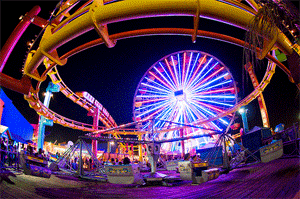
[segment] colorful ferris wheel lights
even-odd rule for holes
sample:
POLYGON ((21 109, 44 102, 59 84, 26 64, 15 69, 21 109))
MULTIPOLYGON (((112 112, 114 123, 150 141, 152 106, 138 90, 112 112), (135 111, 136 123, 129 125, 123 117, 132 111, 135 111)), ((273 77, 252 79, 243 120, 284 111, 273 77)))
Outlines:
MULTIPOLYGON (((135 93, 133 110, 134 118, 144 121, 141 127, 142 129, 151 131, 152 129, 156 132, 160 130, 178 126, 180 124, 187 124, 202 120, 213 118, 226 111, 231 107, 235 106, 237 102, 236 89, 233 78, 227 67, 213 56, 199 51, 181 51, 164 57, 154 64, 145 74, 141 80, 135 93)), ((145 136, 146 139, 168 139, 181 136, 202 135, 211 134, 212 130, 221 131, 226 128, 234 116, 230 115, 198 126, 206 129, 198 129, 195 127, 185 128, 183 132, 179 133, 179 130, 167 131, 161 131, 164 133, 152 133, 145 136)), ((204 136, 203 138, 198 138, 192 141, 188 141, 188 148, 200 146, 198 145, 209 142, 212 139, 204 136)), ((164 143, 163 147, 174 150, 178 150, 180 142, 164 143)))
POLYGON ((196 91, 203 91, 208 90, 212 88, 218 88, 220 86, 224 86, 225 84, 232 83, 232 80, 228 80, 223 82, 222 82, 218 84, 216 84, 212 86, 208 87, 198 90, 196 91))

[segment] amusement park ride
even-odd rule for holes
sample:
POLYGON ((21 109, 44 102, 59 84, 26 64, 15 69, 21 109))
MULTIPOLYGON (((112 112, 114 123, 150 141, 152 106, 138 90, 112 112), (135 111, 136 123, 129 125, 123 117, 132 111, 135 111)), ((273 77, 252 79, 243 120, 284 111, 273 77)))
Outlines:
MULTIPOLYGON (((44 126, 49 125, 53 122, 71 128, 89 132, 84 138, 92 139, 92 149, 90 153, 97 163, 97 140, 127 143, 119 136, 123 134, 132 134, 137 135, 138 139, 132 142, 138 144, 147 144, 149 159, 152 163, 151 173, 156 173, 156 164, 160 151, 181 151, 182 155, 198 147, 213 141, 220 145, 226 146, 229 140, 234 141, 227 133, 235 117, 235 112, 258 97, 264 127, 270 127, 268 115, 262 93, 269 83, 275 71, 275 67, 279 66, 288 76, 290 81, 300 89, 299 34, 300 29, 299 14, 289 11, 287 1, 268 1, 248 0, 243 3, 233 0, 224 0, 220 1, 210 0, 127 0, 122 1, 108 0, 92 0, 82 3, 78 0, 61 0, 48 20, 39 17, 40 7, 36 6, 24 16, 1 50, 0 65, 0 85, 23 94, 29 105, 40 115, 38 148, 43 148, 44 126), (173 53, 162 58, 150 67, 141 79, 135 92, 133 106, 134 122, 118 126, 112 117, 99 101, 87 92, 73 92, 63 81, 59 74, 57 65, 65 65, 70 57, 82 51, 98 45, 105 44, 108 48, 112 48, 116 45, 118 40, 151 35, 172 35, 191 36, 192 42, 196 42, 197 37, 210 38, 242 47, 248 57, 245 67, 249 73, 255 90, 238 102, 236 85, 232 75, 229 70, 222 62, 212 55, 199 51, 187 50, 173 53), (188 16, 194 18, 194 28, 159 28, 139 29, 109 35, 107 25, 128 20, 155 17, 166 17, 169 16, 188 16), (23 68, 23 79, 17 80, 1 72, 11 52, 23 33, 31 23, 38 26, 42 29, 37 39, 32 43, 23 68), (61 92, 72 101, 88 111, 88 116, 93 116, 93 124, 87 124, 72 120, 52 111, 49 107, 51 92, 61 92), (230 36, 198 29, 199 20, 201 17, 214 20, 249 31, 248 40, 244 41, 230 36), (74 39, 92 30, 96 31, 100 38, 78 46, 63 55, 58 55, 57 49, 74 39), (259 84, 253 69, 256 59, 267 59, 268 64, 263 78, 259 84), (48 75, 52 81, 47 89, 47 97, 43 104, 39 98, 40 84, 46 80, 48 75), (280 56, 286 56, 289 63, 289 69, 284 65, 280 56), (128 131, 128 126, 136 126, 134 131, 128 131), (113 137, 102 138, 104 134, 112 135, 113 137), (99 125, 100 120, 104 126, 99 125)), ((241 146, 242 150, 252 156, 252 154, 241 146)), ((73 148, 67 152, 72 153, 77 149, 73 148)), ((115 177, 107 175, 113 182, 115 177)), ((79 148, 82 152, 82 142, 79 148)))

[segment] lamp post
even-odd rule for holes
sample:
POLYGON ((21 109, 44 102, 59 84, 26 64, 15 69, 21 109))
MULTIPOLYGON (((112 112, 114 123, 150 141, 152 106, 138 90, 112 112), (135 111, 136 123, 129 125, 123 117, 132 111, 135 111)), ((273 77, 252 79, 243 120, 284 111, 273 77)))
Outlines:
POLYGON ((242 118, 244 130, 244 131, 246 134, 249 130, 248 123, 246 114, 247 114, 248 109, 244 108, 246 107, 241 107, 238 111, 240 114, 242 118))

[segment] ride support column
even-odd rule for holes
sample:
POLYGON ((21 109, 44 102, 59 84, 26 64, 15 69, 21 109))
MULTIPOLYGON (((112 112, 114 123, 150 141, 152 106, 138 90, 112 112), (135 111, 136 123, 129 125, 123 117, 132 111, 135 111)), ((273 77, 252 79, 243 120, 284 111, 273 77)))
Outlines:
MULTIPOLYGON (((50 120, 44 117, 45 116, 40 116, 39 121, 38 135, 38 139, 37 148, 40 149, 40 148, 43 149, 45 133, 45 126, 53 126, 53 120, 50 120)), ((57 85, 51 82, 49 82, 47 89, 46 87, 46 92, 44 102, 44 106, 48 108, 49 106, 52 94, 52 92, 58 92, 60 91, 60 87, 57 85)))
MULTIPOLYGON (((139 143, 138 147, 139 161, 140 162, 144 161, 143 160, 142 155, 142 145, 143 144, 139 143)), ((141 141, 142 138, 141 135, 138 135, 138 140, 141 141)))
MULTIPOLYGON (((184 158, 185 154, 185 151, 184 140, 182 140, 181 143, 182 152, 181 153, 182 158, 184 158)), ((183 129, 180 129, 180 137, 183 138, 183 129)))
POLYGON ((244 133, 247 133, 249 130, 247 118, 246 113, 247 115, 247 109, 245 107, 241 107, 240 111, 239 112, 241 115, 243 123, 244 131, 244 133))
POLYGON ((130 149, 131 147, 132 156, 132 160, 134 156, 134 147, 132 143, 130 149))
MULTIPOLYGON (((270 124, 268 115, 267 110, 267 109, 264 98, 262 92, 257 98, 259 105, 262 119, 263 127, 270 128, 270 124)), ((245 65, 245 68, 248 72, 254 88, 255 90, 259 85, 259 83, 255 74, 252 64, 250 62, 245 65)))
MULTIPOLYGON (((99 113, 99 108, 97 108, 94 110, 94 114, 92 115, 93 117, 93 127, 94 129, 98 129, 99 113)), ((97 142, 98 144, 97 140, 92 140, 92 152, 95 156, 97 159, 97 142)))

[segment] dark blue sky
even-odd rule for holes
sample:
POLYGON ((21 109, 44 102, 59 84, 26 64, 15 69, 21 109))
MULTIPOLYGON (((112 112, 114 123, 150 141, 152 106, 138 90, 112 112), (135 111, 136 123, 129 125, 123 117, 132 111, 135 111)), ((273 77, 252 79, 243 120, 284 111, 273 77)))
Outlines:
MULTIPOLYGON (((190 36, 152 36, 150 37, 142 37, 118 41, 114 48, 109 49, 104 45, 95 47, 80 53, 70 58, 65 66, 58 66, 59 73, 66 85, 73 91, 86 91, 93 95, 108 111, 118 124, 132 122, 132 107, 135 90, 140 80, 149 67, 158 60, 168 54, 183 50, 197 50, 209 53, 223 62, 230 70, 241 91, 238 96, 243 99, 253 88, 249 79, 242 74, 243 60, 243 49, 234 45, 200 37, 194 45, 190 36)), ((266 103, 270 118, 271 127, 275 128, 276 124, 283 123, 290 126, 299 120, 299 96, 295 85, 291 84, 285 74, 278 67, 273 78, 264 93, 266 103)), ((41 16, 47 20, 57 1, 1 1, 1 47, 19 22, 19 16, 25 14, 35 5, 41 5, 41 16), (12 8, 18 3, 18 10, 12 8)), ((193 28, 193 18, 165 17, 130 21, 107 26, 111 34, 124 30, 158 27, 174 27, 193 28)), ((31 25, 20 40, 8 61, 3 72, 16 78, 20 78, 22 65, 27 49, 26 42, 34 38, 39 32, 41 28, 31 25)), ((65 97, 60 93, 55 93, 50 105, 51 109, 64 116, 81 122, 92 123, 92 118, 87 116, 87 111, 65 97)), ((224 24, 200 18, 199 29, 217 32, 243 39, 245 31, 224 24)), ((56 124, 45 129, 51 133, 45 140, 60 141, 76 140, 77 136, 85 134, 85 132, 69 129, 56 124)), ((38 117, 34 110, 30 109, 22 95, 5 89, 5 91, 19 110, 30 123, 38 123, 38 117)), ((96 31, 91 31, 58 49, 59 56, 80 44, 98 38, 96 31)), ((262 126, 257 100, 247 106, 249 110, 249 127, 262 126)), ((265 66, 256 69, 256 72, 259 80, 263 77, 265 66)), ((49 78, 42 85, 41 91, 46 88, 49 78)))

